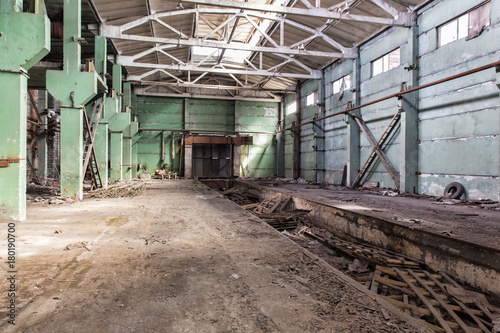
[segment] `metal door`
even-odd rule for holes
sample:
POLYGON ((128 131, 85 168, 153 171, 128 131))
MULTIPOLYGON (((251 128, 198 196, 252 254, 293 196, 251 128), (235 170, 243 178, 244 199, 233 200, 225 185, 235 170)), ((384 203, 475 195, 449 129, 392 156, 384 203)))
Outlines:
POLYGON ((231 152, 232 146, 228 144, 193 144, 193 177, 198 178, 231 178, 232 163, 231 152))

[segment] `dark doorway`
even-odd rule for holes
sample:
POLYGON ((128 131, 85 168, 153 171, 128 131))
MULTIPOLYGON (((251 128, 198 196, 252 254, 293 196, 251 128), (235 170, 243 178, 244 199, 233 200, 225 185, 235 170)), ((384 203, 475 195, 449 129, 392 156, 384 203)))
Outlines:
POLYGON ((232 158, 231 153, 232 149, 232 145, 226 144, 193 144, 193 177, 198 178, 230 178, 232 175, 232 158))

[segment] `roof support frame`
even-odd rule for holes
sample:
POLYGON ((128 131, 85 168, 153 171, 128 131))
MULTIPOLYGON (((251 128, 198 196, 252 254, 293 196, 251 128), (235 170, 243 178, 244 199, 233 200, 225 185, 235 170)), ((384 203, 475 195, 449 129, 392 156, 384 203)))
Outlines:
POLYGON ((412 13, 398 12, 397 17, 391 19, 373 16, 357 15, 346 13, 331 11, 327 8, 318 8, 316 7, 304 9, 303 8, 285 7, 270 5, 266 5, 253 3, 228 0, 181 0, 181 2, 203 5, 230 8, 235 8, 245 10, 251 10, 271 13, 286 14, 302 16, 317 17, 330 19, 356 21, 368 23, 380 24, 384 25, 410 27, 415 22, 415 15, 412 13))

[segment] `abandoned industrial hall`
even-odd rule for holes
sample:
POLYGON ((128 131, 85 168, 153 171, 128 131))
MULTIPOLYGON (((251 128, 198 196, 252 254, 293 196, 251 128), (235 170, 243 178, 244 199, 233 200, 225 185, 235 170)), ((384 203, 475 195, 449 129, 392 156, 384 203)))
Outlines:
POLYGON ((300 333, 309 332, 340 333, 500 333, 500 0, 0 0, 0 332, 31 332, 300 333))

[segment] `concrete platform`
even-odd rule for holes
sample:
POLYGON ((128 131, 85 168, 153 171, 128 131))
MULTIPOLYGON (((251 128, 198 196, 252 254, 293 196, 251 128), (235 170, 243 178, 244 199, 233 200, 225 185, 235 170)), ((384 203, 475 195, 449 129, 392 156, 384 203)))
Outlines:
POLYGON ((311 210, 310 217, 317 226, 324 228, 341 238, 365 242, 407 255, 426 264, 432 269, 445 272, 472 286, 500 296, 500 219, 500 211, 483 209, 478 206, 436 204, 435 199, 397 196, 391 197, 373 193, 332 186, 288 184, 273 180, 264 180, 256 181, 238 180, 233 182, 233 186, 240 186, 264 198, 280 195, 291 195, 296 208, 311 210))
MULTIPOLYGON (((204 185, 190 180, 150 181, 144 194, 136 198, 92 199, 72 204, 53 205, 34 203, 29 206, 27 220, 16 224, 16 309, 15 326, 7 323, 6 306, 9 302, 6 270, 0 272, 1 332, 279 332, 425 332, 426 328, 416 325, 413 320, 380 300, 357 283, 255 217, 204 185)), ((5 240, 8 223, 0 222, 0 236, 5 240)), ((0 248, 0 257, 5 261, 6 247, 4 242, 0 248)))

